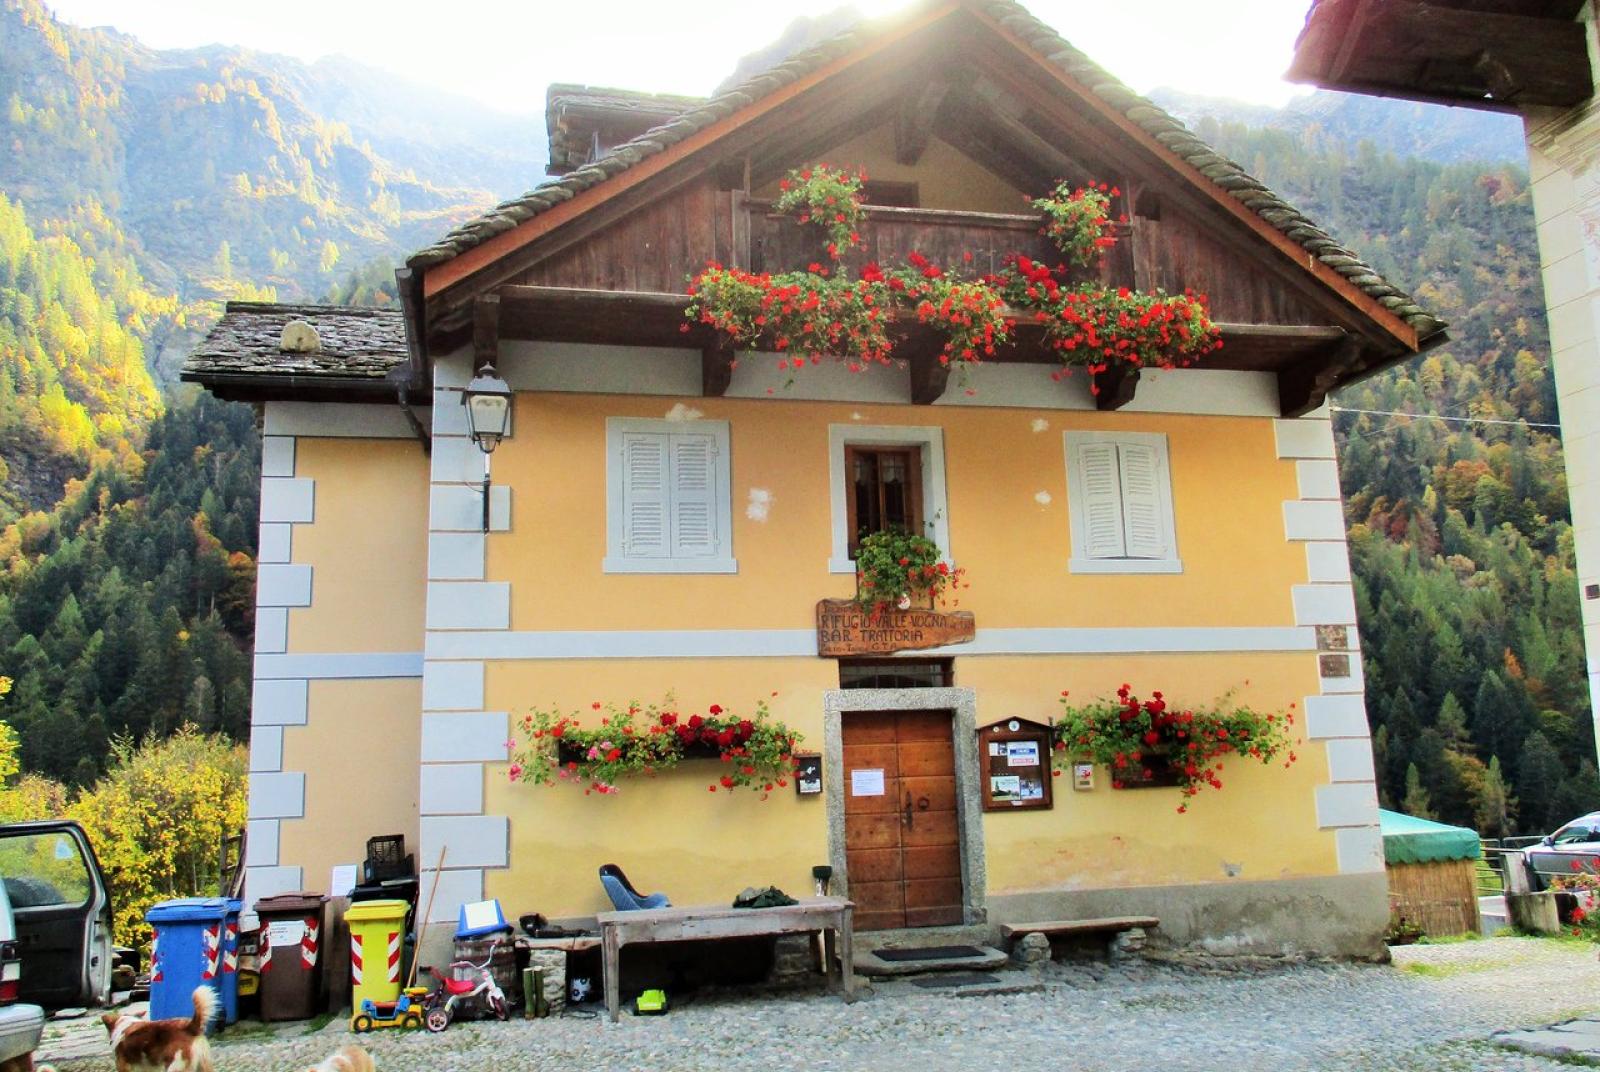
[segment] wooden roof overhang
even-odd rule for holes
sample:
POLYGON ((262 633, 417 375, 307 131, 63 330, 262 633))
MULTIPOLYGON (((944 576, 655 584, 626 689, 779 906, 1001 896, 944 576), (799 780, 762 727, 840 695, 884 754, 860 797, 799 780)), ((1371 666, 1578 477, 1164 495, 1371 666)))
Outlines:
POLYGON ((1588 0, 1313 0, 1287 78, 1336 90, 1511 112, 1529 106, 1571 107, 1588 99, 1594 90, 1585 24, 1575 20, 1588 0))
MULTIPOLYGON (((688 117, 705 122, 665 147, 645 138, 621 147, 598 180, 535 191, 492 224, 494 233, 441 244, 413 258, 414 332, 436 353, 474 337, 481 358, 492 354, 499 334, 578 341, 642 341, 653 336, 656 315, 673 344, 682 345, 682 296, 527 288, 520 283, 531 267, 573 248, 696 179, 715 174, 722 188, 746 190, 887 117, 895 119, 913 153, 920 124, 940 116, 939 136, 965 151, 998 162, 1015 179, 1041 188, 1053 178, 1113 177, 1206 226, 1232 253, 1269 272, 1277 284, 1308 306, 1323 323, 1307 326, 1229 325, 1221 368, 1236 360, 1278 374, 1284 414, 1297 415, 1320 405, 1328 390, 1382 370, 1446 339, 1441 325, 1287 206, 1142 99, 1114 83, 1085 84, 1072 74, 1083 65, 1046 50, 1066 44, 1023 12, 1014 5, 987 0, 952 0, 915 10, 879 32, 828 54, 782 85, 753 98, 739 91, 688 117), (575 323, 620 308, 629 309, 627 325, 575 323)), ((716 386, 715 359, 708 356, 708 386, 716 386)), ((926 376, 917 400, 926 401, 933 385, 926 376)))
MULTIPOLYGON (((682 294, 519 285, 507 285, 477 301, 475 343, 479 358, 498 359, 498 338, 574 343, 696 349, 701 352, 703 396, 722 396, 729 386, 736 353, 721 334, 701 325, 688 325, 683 312, 688 299, 682 294)), ((1327 379, 1344 370, 1355 346, 1350 335, 1340 327, 1321 325, 1219 324, 1225 346, 1205 361, 1203 368, 1274 373, 1279 379, 1280 399, 1296 397, 1308 390, 1307 380, 1327 379)), ((891 327, 896 357, 904 361, 914 404, 931 404, 944 394, 950 370, 938 361, 943 340, 914 322, 891 327)), ((1043 367, 1058 367, 1056 355, 1045 345, 1043 327, 1019 315, 1012 340, 989 360, 995 363, 1024 363, 1041 365, 1041 390, 1046 389, 1043 367)), ((1138 371, 1113 370, 1096 378, 1098 408, 1117 409, 1132 399, 1138 371)))

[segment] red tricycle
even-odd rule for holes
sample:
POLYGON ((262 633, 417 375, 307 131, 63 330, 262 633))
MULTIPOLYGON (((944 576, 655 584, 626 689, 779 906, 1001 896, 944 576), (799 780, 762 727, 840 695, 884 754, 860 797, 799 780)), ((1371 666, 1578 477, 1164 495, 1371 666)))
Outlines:
POLYGON ((506 996, 489 969, 499 942, 495 941, 482 964, 466 961, 456 961, 449 965, 449 974, 442 974, 435 966, 428 969, 439 985, 430 995, 424 1019, 426 1028, 432 1032, 441 1032, 447 1029, 454 1018, 457 1002, 469 1000, 481 996, 488 1009, 498 1020, 505 1021, 509 1013, 506 996), (464 979, 454 978, 459 971, 464 972, 470 970, 471 977, 464 979))

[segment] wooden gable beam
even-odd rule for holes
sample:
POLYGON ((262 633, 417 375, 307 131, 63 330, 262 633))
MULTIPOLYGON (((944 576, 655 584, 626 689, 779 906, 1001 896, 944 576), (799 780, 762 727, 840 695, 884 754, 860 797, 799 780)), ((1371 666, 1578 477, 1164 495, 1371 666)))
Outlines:
POLYGON ((935 119, 950 88, 949 82, 943 78, 931 79, 919 92, 905 96, 897 109, 895 126, 896 160, 901 165, 912 166, 918 163, 931 140, 935 119))
POLYGON ((1004 55, 988 49, 993 76, 1046 119, 1103 150, 1123 171, 1136 173, 1173 205, 1182 205, 1199 218, 1216 221, 1219 237, 1256 260, 1347 328, 1358 330, 1378 328, 1412 353, 1419 351, 1418 331, 1212 181, 1118 109, 1050 61, 1034 47, 984 12, 971 10, 966 12, 1008 48, 1004 55), (1040 81, 1066 89, 1076 101, 1076 106, 1038 88, 1040 81), (1251 250, 1234 236, 1241 226, 1259 240, 1251 250))

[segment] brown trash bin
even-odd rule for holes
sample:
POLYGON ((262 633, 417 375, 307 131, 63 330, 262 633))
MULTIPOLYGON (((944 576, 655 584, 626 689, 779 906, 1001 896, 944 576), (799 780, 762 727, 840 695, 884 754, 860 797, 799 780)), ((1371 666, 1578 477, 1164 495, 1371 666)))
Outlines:
POLYGON ((321 894, 301 891, 259 899, 255 908, 261 927, 259 944, 260 1004, 262 1019, 266 1021, 302 1020, 315 1017, 319 1010, 322 948, 325 944, 324 927, 324 907, 327 897, 321 894))

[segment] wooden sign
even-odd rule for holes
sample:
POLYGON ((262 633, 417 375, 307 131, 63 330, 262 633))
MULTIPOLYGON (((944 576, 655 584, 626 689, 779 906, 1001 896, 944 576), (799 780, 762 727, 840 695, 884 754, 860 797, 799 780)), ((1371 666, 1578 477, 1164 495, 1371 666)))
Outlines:
POLYGON ((817 631, 818 655, 831 657, 884 654, 970 642, 976 633, 972 612, 944 612, 922 609, 905 610, 885 609, 875 615, 853 600, 821 600, 817 606, 817 631))

